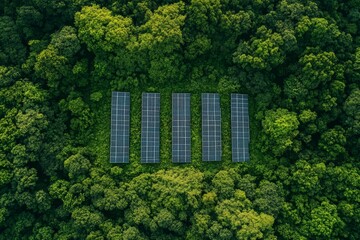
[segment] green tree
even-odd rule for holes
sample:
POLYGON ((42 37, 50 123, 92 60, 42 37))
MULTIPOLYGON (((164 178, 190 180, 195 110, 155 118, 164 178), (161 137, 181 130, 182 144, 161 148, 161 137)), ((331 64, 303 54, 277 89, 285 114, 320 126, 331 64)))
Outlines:
POLYGON ((311 18, 307 16, 303 16, 297 25, 295 29, 297 37, 302 39, 301 44, 310 44, 313 46, 318 46, 322 47, 338 45, 337 44, 340 37, 341 33, 337 25, 333 23, 329 23, 329 21, 324 18, 319 18, 317 17, 311 18))
POLYGON ((338 60, 336 56, 333 52, 321 52, 316 54, 312 53, 307 54, 300 58, 299 62, 302 68, 297 71, 296 75, 291 75, 284 81, 284 93, 290 98, 294 100, 293 105, 294 108, 303 110, 307 108, 328 112, 335 108, 344 91, 345 84, 342 82, 344 78, 344 70, 342 65, 337 64, 338 60), (317 89, 323 89, 320 91, 314 91, 317 89))
POLYGON ((122 48, 125 47, 130 40, 133 31, 132 22, 130 18, 123 17, 119 15, 113 16, 110 10, 95 5, 93 6, 89 6, 82 8, 81 12, 75 13, 75 24, 78 29, 78 35, 81 40, 86 43, 87 47, 92 51, 99 54, 99 51, 111 52, 118 51, 122 48))
POLYGON ((22 6, 17 9, 16 27, 21 31, 23 37, 28 40, 32 39, 36 39, 38 38, 36 37, 43 33, 41 28, 43 25, 43 15, 33 6, 22 6))
POLYGON ((65 57, 71 61, 74 57, 74 56, 80 49, 80 42, 77 36, 76 30, 72 27, 68 26, 64 26, 59 32, 54 33, 51 37, 50 45, 54 47, 54 49, 56 49, 58 54, 65 57))
POLYGON ((0 66, 0 86, 3 87, 8 86, 10 85, 20 77, 20 73, 19 69, 18 69, 14 67, 10 67, 0 66))
POLYGON ((336 126, 333 128, 328 130, 321 135, 319 143, 319 148, 325 152, 325 156, 330 160, 335 160, 339 155, 344 154, 346 150, 344 146, 346 142, 346 138, 344 134, 346 132, 340 126, 336 126))
POLYGON ((235 189, 234 190, 235 185, 234 180, 230 174, 226 171, 219 171, 214 177, 212 181, 212 184, 217 194, 220 198, 229 198, 233 196, 235 189))
POLYGON ((292 191, 297 193, 306 194, 310 196, 314 196, 318 194, 321 190, 321 181, 325 173, 326 169, 326 165, 323 163, 319 163, 311 165, 307 162, 303 160, 299 160, 295 165, 293 170, 291 180, 292 178, 292 191))
POLYGON ((142 59, 143 56, 139 57, 133 53, 133 49, 130 45, 131 42, 136 42, 135 29, 131 18, 118 15, 113 16, 110 10, 95 5, 83 7, 81 11, 75 14, 75 25, 78 30, 78 36, 81 41, 86 44, 88 50, 95 54, 95 59, 93 65, 95 76, 99 78, 99 82, 104 85, 104 79, 112 80, 120 78, 124 81, 138 69, 143 69, 143 65, 136 62, 142 59))
POLYGON ((273 183, 266 180, 264 180, 260 182, 259 186, 256 190, 255 194, 255 198, 253 202, 254 207, 258 212, 262 212, 269 215, 276 217, 280 211, 283 205, 284 201, 283 195, 282 188, 273 183))
POLYGON ((16 30, 16 26, 14 22, 10 17, 6 16, 0 16, 0 29, 2 29, 0 36, 0 65, 19 65, 24 62, 26 55, 26 47, 22 44, 21 39, 19 35, 16 30))
POLYGON ((155 82, 163 83, 167 81, 175 81, 182 78, 183 72, 183 65, 181 54, 177 54, 181 49, 181 45, 183 44, 182 29, 181 29, 184 24, 185 17, 182 13, 184 10, 184 4, 180 2, 175 4, 164 6, 159 8, 152 14, 147 22, 139 28, 140 34, 138 38, 139 40, 139 49, 147 52, 150 59, 150 65, 148 71, 150 79, 151 79, 155 82))
POLYGON ((78 154, 70 156, 69 158, 64 161, 64 166, 67 171, 70 179, 80 179, 85 177, 91 167, 91 164, 89 160, 85 157, 78 153, 78 154))
POLYGON ((59 55, 55 48, 50 46, 50 47, 42 51, 36 58, 36 63, 34 68, 37 75, 42 78, 48 80, 48 86, 57 89, 59 85, 60 80, 69 77, 69 71, 68 60, 66 57, 59 55))
POLYGON ((74 224, 77 226, 82 228, 93 229, 99 225, 102 221, 103 218, 102 214, 88 207, 82 207, 75 209, 72 213, 72 217, 74 220, 74 224))
POLYGON ((347 116, 345 120, 345 124, 347 125, 347 133, 351 136, 355 135, 355 136, 360 134, 360 90, 358 89, 353 89, 347 98, 344 104, 343 108, 347 116))
POLYGON ((340 224, 340 220, 337 214, 337 210, 336 205, 330 204, 329 202, 323 201, 320 206, 316 208, 311 211, 311 219, 305 223, 306 228, 305 234, 315 239, 331 238, 335 233, 336 224, 340 224))
POLYGON ((193 0, 190 5, 188 11, 187 9, 188 15, 188 22, 190 31, 202 33, 210 36, 216 32, 217 25, 220 20, 222 12, 221 11, 221 1, 217 0, 193 0))
POLYGON ((278 33, 272 31, 264 26, 262 26, 257 29, 256 35, 248 42, 244 42, 239 45, 238 48, 234 54, 233 61, 237 64, 243 69, 248 71, 257 70, 265 70, 269 71, 273 68, 277 66, 282 64, 285 60, 285 53, 282 47, 284 43, 283 37, 278 33))
POLYGON ((287 150, 292 150, 296 152, 300 150, 295 138, 299 133, 298 129, 299 123, 296 113, 290 112, 286 109, 279 108, 275 110, 270 110, 265 113, 265 117, 262 123, 264 134, 262 139, 265 145, 263 148, 265 150, 269 150, 273 153, 278 156, 282 154, 287 150))

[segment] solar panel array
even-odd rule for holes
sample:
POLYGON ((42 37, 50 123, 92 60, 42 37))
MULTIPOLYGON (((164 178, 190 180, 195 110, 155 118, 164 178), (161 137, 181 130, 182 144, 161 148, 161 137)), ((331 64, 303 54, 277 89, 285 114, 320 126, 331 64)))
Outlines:
POLYGON ((141 163, 160 163, 160 148, 159 150, 160 142, 160 93, 142 93, 142 119, 141 126, 142 130, 141 133, 141 163))
POLYGON ((172 96, 172 161, 175 163, 184 163, 191 162, 191 134, 190 123, 191 119, 190 114, 190 93, 173 93, 172 96))
POLYGON ((219 94, 211 93, 204 93, 201 95, 202 99, 202 157, 203 161, 221 161, 222 150, 221 137, 221 118, 220 101, 219 94))
POLYGON ((250 137, 249 124, 248 101, 248 95, 244 94, 231 94, 231 121, 232 143, 232 162, 241 162, 249 160, 249 145, 250 137))
POLYGON ((111 111, 111 133, 110 156, 110 163, 129 163, 129 138, 130 116, 130 93, 126 92, 112 92, 111 111))
MULTIPOLYGON (((111 111, 111 135, 110 158, 110 163, 129 163, 130 104, 130 93, 126 92, 112 92, 111 111)), ((186 163, 191 162, 191 124, 190 93, 172 93, 172 161, 175 163, 186 163)), ((141 163, 160 163, 160 93, 143 93, 142 98, 141 143, 141 163)), ((219 94, 213 93, 204 93, 201 95, 202 103, 202 157, 203 161, 221 161, 222 154, 221 119, 220 99, 219 94)), ((249 125, 248 95, 244 94, 231 94, 231 114, 232 162, 243 162, 250 160, 249 151, 250 134, 249 125)))

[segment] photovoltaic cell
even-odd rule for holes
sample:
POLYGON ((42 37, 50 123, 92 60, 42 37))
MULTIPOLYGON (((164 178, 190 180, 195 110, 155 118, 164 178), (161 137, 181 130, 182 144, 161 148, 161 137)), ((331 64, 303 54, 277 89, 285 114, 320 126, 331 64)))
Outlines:
POLYGON ((126 92, 112 92, 111 111, 111 133, 110 156, 110 163, 129 163, 129 138, 130 116, 130 93, 126 92))
POLYGON ((249 124, 248 101, 248 94, 231 94, 231 121, 232 143, 232 162, 241 162, 250 160, 249 153, 249 145, 250 137, 249 124))
POLYGON ((204 93, 201 95, 202 99, 202 157, 203 161, 221 161, 222 152, 221 135, 221 115, 219 94, 209 93, 204 93))
POLYGON ((141 126, 142 130, 141 133, 141 163, 160 163, 160 147, 159 149, 160 141, 160 93, 142 93, 142 119, 141 126))
POLYGON ((191 119, 190 114, 190 93, 173 93, 172 96, 172 161, 175 163, 184 163, 191 162, 191 134, 190 123, 191 119))

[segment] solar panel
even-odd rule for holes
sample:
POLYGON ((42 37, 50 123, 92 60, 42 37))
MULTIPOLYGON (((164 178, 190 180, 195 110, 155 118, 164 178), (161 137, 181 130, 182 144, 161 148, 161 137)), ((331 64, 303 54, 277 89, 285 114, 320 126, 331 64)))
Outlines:
POLYGON ((221 115, 219 94, 209 93, 204 93, 201 95, 202 99, 202 157, 203 161, 221 161, 222 150, 221 137, 221 115))
POLYGON ((160 155, 159 151, 160 139, 160 93, 142 93, 142 120, 141 125, 142 129, 141 136, 141 163, 160 163, 160 155))
POLYGON ((172 161, 175 163, 184 163, 191 162, 191 138, 190 119, 191 121, 190 112, 190 93, 173 93, 172 96, 172 161))
POLYGON ((110 163, 129 163, 129 143, 130 111, 130 93, 126 92, 116 92, 112 92, 111 111, 111 134, 110 159, 110 163))
POLYGON ((249 145, 250 137, 249 124, 248 101, 248 94, 231 94, 231 121, 232 143, 232 162, 241 162, 250 160, 249 153, 249 145))

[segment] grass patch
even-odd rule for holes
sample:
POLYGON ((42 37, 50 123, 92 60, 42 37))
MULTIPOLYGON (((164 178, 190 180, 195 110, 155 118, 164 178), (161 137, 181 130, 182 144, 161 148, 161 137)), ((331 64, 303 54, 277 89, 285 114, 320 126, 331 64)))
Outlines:
MULTIPOLYGON (((209 82, 190 82, 158 87, 148 86, 130 89, 131 96, 130 149, 130 164, 109 164, 110 142, 110 138, 111 90, 110 89, 103 93, 103 99, 92 108, 94 112, 94 126, 93 131, 89 140, 89 148, 95 152, 97 156, 95 164, 109 169, 114 166, 122 167, 124 176, 132 177, 145 172, 154 172, 163 169, 193 167, 203 171, 214 172, 228 167, 239 168, 243 168, 246 163, 241 163, 233 164, 231 158, 231 126, 230 93, 220 93, 220 99, 222 118, 222 162, 203 162, 201 156, 201 93, 209 92, 218 93, 218 84, 209 82), (192 156, 191 163, 181 164, 176 164, 172 163, 171 154, 172 119, 171 114, 171 94, 176 92, 180 93, 183 92, 191 93, 191 150, 192 156), (160 164, 144 164, 140 163, 141 151, 141 98, 142 92, 160 92, 160 98, 160 164)), ((251 126, 251 138, 256 135, 256 130, 255 126, 251 126)), ((254 149, 250 146, 251 157, 255 156, 254 149)), ((253 116, 253 112, 252 101, 250 101, 250 112, 253 116)), ((116 89, 120 91, 128 91, 125 89, 121 90, 116 89)), ((251 116, 250 120, 255 120, 251 116)))

